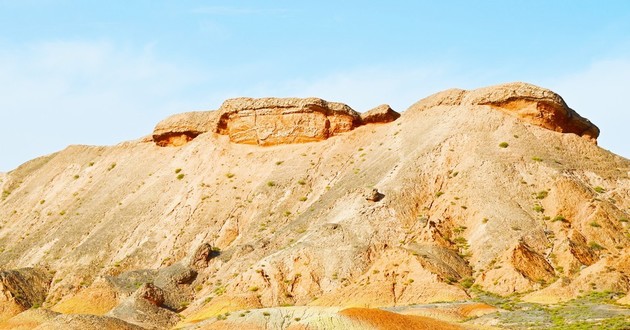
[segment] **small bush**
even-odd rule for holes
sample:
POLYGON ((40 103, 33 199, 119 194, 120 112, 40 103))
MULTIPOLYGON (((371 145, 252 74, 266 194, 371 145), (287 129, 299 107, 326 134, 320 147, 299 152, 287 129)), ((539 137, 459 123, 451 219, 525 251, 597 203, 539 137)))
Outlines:
POLYGON ((272 187, 276 186, 276 183, 273 181, 268 181, 267 184, 268 187, 272 187))
POLYGON ((300 199, 298 200, 303 202, 307 200, 307 197, 304 196, 300 198, 300 199))
POLYGON ((589 224, 589 225, 596 228, 600 228, 601 226, 600 224, 594 221, 590 223, 589 224))
POLYGON ((185 174, 181 173, 177 175, 177 179, 180 180, 182 180, 185 176, 185 174))
POLYGON ((253 286, 249 288, 249 291, 253 292, 257 292, 259 289, 259 287, 257 286, 253 286))
POLYGON ((467 277, 460 281, 460 284, 466 289, 467 289, 471 288, 474 283, 474 279, 469 277, 467 277))
POLYGON ((435 196, 438 197, 442 196, 442 195, 445 193, 440 191, 436 193, 435 196))
POLYGON ((499 147, 504 148, 506 148, 510 145, 506 142, 501 142, 499 145, 499 147))
POLYGON ((543 213, 545 209, 544 209, 542 205, 536 204, 533 208, 534 211, 541 213, 543 213))
POLYGON ((231 173, 227 173, 226 176, 228 178, 232 178, 236 175, 232 173, 231 173))
POLYGON ((568 221, 564 216, 560 215, 556 215, 553 219, 552 222, 556 222, 559 221, 564 222, 568 222, 568 221))
POLYGON ((542 200, 543 199, 547 197, 548 195, 548 191, 544 190, 539 192, 536 194, 536 199, 542 200))
POLYGON ((77 175, 73 175, 75 176, 73 177, 75 180, 79 178, 81 176, 77 175))
POLYGON ((278 161, 274 164, 276 165, 280 165, 283 164, 284 161, 278 161))
POLYGON ((604 193, 606 191, 603 187, 599 186, 595 186, 597 187, 594 187, 594 190, 598 193, 604 193))
POLYGON ((181 172, 183 170, 181 168, 177 168, 176 170, 175 168, 175 172, 176 174, 181 172))
POLYGON ((590 242, 589 244, 589 248, 596 251, 600 251, 604 249, 605 248, 596 242, 590 242))
POLYGON ((303 180, 299 180, 296 182, 300 185, 304 185, 307 183, 303 180))
POLYGON ((116 163, 112 163, 107 170, 109 171, 113 170, 116 166, 117 165, 116 163))
POLYGON ((543 160, 542 158, 535 156, 531 158, 533 159, 531 160, 538 162, 542 162, 543 160))

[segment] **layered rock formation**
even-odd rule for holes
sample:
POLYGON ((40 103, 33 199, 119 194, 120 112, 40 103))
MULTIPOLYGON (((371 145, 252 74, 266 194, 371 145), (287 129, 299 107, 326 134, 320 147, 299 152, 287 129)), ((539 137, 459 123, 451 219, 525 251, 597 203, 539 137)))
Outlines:
POLYGON ((401 116, 388 106, 384 104, 361 115, 345 104, 314 98, 258 98, 236 98, 226 100, 217 111, 194 112, 171 116, 158 124, 153 132, 153 139, 158 146, 181 146, 203 133, 212 132, 229 136, 231 142, 264 146, 321 141, 336 135, 350 131, 361 125, 371 123, 387 123, 401 116))
POLYGON ((333 102, 329 102, 315 98, 298 99, 290 98, 263 98, 259 99, 245 98, 238 98, 225 101, 219 110, 220 115, 217 129, 217 133, 229 136, 231 141, 238 143, 268 145, 307 142, 324 140, 332 136, 349 131, 360 125, 360 115, 345 104, 333 102))
POLYGON ((547 89, 530 84, 519 82, 513 82, 469 91, 458 89, 452 89, 437 93, 419 101, 409 108, 413 111, 420 111, 438 106, 465 106, 469 107, 482 106, 488 106, 535 125, 559 132, 566 133, 573 133, 595 141, 599 134, 599 129, 587 119, 582 117, 572 109, 568 107, 564 100, 557 94, 547 89))
POLYGON ((390 106, 386 104, 382 104, 377 107, 370 110, 360 115, 363 124, 377 123, 386 123, 394 121, 400 117, 400 114, 393 110, 390 106))
POLYGON ((171 116, 158 123, 154 129, 153 134, 153 139, 158 146, 182 146, 196 137, 200 134, 213 130, 216 125, 216 114, 211 111, 200 111, 196 112, 188 112, 171 116))
MULTIPOLYGON (((526 300, 540 302, 562 302, 588 292, 610 290, 627 296, 630 252, 630 161, 594 145, 597 128, 570 110, 559 96, 539 87, 518 83, 471 91, 447 90, 413 104, 399 119, 384 106, 361 117, 346 106, 317 99, 230 99, 216 112, 186 114, 160 123, 152 141, 133 141, 111 147, 72 146, 60 152, 31 161, 6 174, 2 184, 5 192, 0 203, 0 264, 4 271, 34 266, 50 269, 51 279, 42 280, 43 307, 63 314, 20 314, 5 322, 22 322, 27 315, 50 327, 74 324, 89 327, 165 328, 172 325, 174 313, 185 319, 178 326, 219 328, 247 320, 252 327, 286 323, 285 315, 290 315, 296 327, 306 324, 295 318, 317 321, 317 314, 332 315, 347 307, 398 307, 411 304, 470 299, 476 294, 472 287, 499 295, 523 294, 526 300), (397 121, 361 128, 367 122, 397 121), (174 146, 178 148, 157 148, 155 144, 174 146)), ((15 288, 2 291, 7 298, 0 303, 7 318, 40 301, 18 305, 15 288)), ((355 324, 343 318, 340 324, 355 324)))

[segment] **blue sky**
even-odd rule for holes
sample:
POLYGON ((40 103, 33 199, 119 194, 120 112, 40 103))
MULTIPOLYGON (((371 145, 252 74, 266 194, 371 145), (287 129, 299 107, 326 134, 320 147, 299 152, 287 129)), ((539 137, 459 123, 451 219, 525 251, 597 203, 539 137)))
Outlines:
POLYGON ((217 108, 225 98, 240 96, 315 96, 346 103, 361 112, 384 102, 401 111, 428 94, 453 87, 470 89, 510 81, 525 81, 552 89, 562 95, 569 105, 601 128, 600 146, 630 159, 630 140, 625 132, 630 121, 630 106, 622 97, 630 92, 630 1, 488 1, 183 1, 112 1, 0 0, 0 171, 7 171, 30 159, 75 144, 109 145, 147 135, 158 121, 173 113, 217 108))

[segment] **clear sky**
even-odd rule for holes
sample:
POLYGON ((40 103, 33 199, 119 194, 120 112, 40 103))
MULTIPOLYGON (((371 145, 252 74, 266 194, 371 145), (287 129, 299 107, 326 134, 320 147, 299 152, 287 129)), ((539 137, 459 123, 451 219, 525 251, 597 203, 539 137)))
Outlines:
POLYGON ((346 103, 361 112, 386 102, 399 112, 430 93, 453 87, 469 89, 511 81, 525 81, 552 89, 564 97, 569 105, 601 128, 599 145, 630 159, 630 104, 624 97, 630 93, 630 1, 557 0, 367 1, 174 1, 142 0, 118 1, 0 0, 0 171, 7 171, 30 159, 65 148, 69 144, 109 145, 151 134, 154 124, 171 114, 188 111, 217 109, 224 99, 238 96, 317 97, 346 103))

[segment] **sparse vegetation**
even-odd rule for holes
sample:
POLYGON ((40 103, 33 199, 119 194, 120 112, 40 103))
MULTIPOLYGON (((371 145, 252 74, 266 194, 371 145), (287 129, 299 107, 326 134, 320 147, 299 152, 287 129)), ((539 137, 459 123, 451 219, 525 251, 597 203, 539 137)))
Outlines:
POLYGON ((299 180, 296 182, 300 185, 305 185, 306 184, 305 180, 299 180))
POLYGON ((600 193, 604 193, 606 191, 603 187, 599 186, 597 186, 593 188, 596 191, 594 192, 600 193))
POLYGON ((501 142, 499 145, 499 147, 504 148, 506 148, 510 145, 506 142, 501 142))
POLYGON ((589 242, 589 248, 595 251, 599 251, 604 250, 604 247, 597 243, 598 242, 591 241, 593 242, 589 242))
POLYGON ((592 222, 588 224, 592 227, 599 228, 602 226, 600 224, 595 221, 592 222))
POLYGON ((182 180, 185 176, 185 174, 181 173, 179 174, 178 174, 176 178, 179 180, 182 180))
POLYGON ((564 216, 560 215, 556 215, 553 219, 552 222, 556 222, 559 221, 564 222, 568 222, 568 221, 564 216))
POLYGON ((535 156, 531 158, 533 159, 531 160, 538 162, 542 162, 543 160, 542 158, 535 156))
POLYGON ((438 197, 442 196, 444 193, 445 192, 440 191, 436 193, 435 196, 438 197))
POLYGON ((177 174, 181 172, 183 170, 181 168, 177 168, 176 170, 175 168, 175 173, 177 174))
POLYGON ((272 187, 276 186, 276 183, 273 181, 268 181, 267 184, 268 187, 272 187))
POLYGON ((474 282, 474 279, 470 277, 468 277, 461 280, 460 283, 465 289, 469 289, 473 286, 474 282))
POLYGON ((233 173, 227 173, 226 176, 228 178, 232 178, 236 175, 233 173))
POLYGON ((535 206, 534 204, 533 210, 536 212, 543 213, 545 210, 542 205, 538 204, 536 204, 535 206))
POLYGON ((116 163, 111 163, 107 170, 110 171, 114 169, 117 165, 116 163))
POLYGON ((78 175, 74 175, 74 177, 72 178, 76 179, 74 180, 79 179, 80 176, 78 175))
POLYGON ((536 195, 536 199, 537 199, 541 200, 546 198, 548 195, 548 191, 544 190, 537 192, 536 195))

